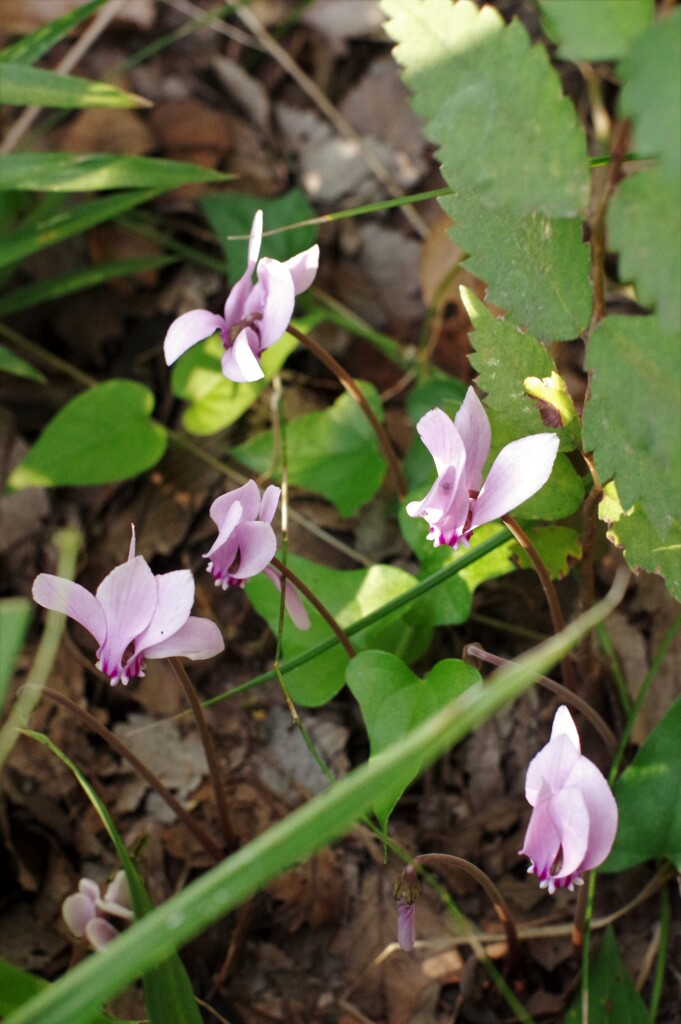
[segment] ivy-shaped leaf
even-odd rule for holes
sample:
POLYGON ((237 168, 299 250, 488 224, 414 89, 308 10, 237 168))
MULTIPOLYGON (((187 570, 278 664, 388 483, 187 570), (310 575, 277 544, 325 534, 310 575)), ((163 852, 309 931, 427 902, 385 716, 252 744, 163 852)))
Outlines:
POLYGON ((157 464, 164 454, 167 444, 167 433, 162 425, 153 421, 154 395, 146 386, 131 380, 111 380, 90 388, 67 403, 49 422, 22 462, 12 471, 7 487, 12 491, 34 486, 83 486, 115 482, 133 477, 157 464))
MULTIPOLYGON (((423 680, 418 677, 394 654, 377 650, 368 650, 359 654, 349 664, 346 671, 347 684, 359 704, 369 738, 372 759, 392 744, 402 739, 413 729, 480 680, 479 673, 471 666, 457 659, 448 659, 439 662, 428 672, 423 680)), ((405 789, 421 772, 421 762, 406 761, 397 773, 391 786, 383 790, 373 808, 383 828, 387 827, 388 818, 405 789)))
POLYGON ((614 790, 619 810, 619 826, 614 846, 602 870, 613 872, 625 870, 650 859, 667 858, 681 871, 681 742, 681 698, 678 698, 658 725, 651 732, 631 763, 617 780, 614 790))
MULTIPOLYGON (((644 1002, 636 990, 624 964, 619 956, 613 928, 610 924, 605 932, 589 973, 589 989, 588 1020, 589 1024, 648 1024, 649 1018, 644 1002)), ((565 1018, 565 1024, 583 1024, 582 1003, 581 993, 577 992, 565 1018)))

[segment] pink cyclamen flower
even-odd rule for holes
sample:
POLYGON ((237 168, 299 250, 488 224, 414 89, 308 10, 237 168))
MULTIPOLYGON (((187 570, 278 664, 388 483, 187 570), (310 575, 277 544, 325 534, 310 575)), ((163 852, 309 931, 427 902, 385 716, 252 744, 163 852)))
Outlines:
MULTIPOLYGON (((203 556, 209 559, 207 569, 213 576, 217 585, 225 589, 231 586, 243 587, 247 581, 262 571, 281 591, 282 583, 280 573, 269 564, 276 553, 277 539, 271 523, 278 505, 281 489, 274 485, 268 486, 261 497, 256 481, 250 480, 244 485, 217 498, 211 505, 210 514, 218 529, 218 535, 210 550, 203 556)), ((289 581, 286 586, 285 601, 287 610, 295 625, 302 630, 310 627, 309 618, 297 591, 289 581)))
POLYGON ((134 916, 125 872, 120 870, 107 888, 103 897, 98 884, 88 878, 82 878, 79 883, 77 892, 67 897, 62 904, 62 916, 66 925, 73 935, 78 938, 85 937, 94 950, 100 950, 109 942, 119 934, 118 929, 107 919, 112 917, 120 921, 129 922, 134 916))
POLYGON ((431 528, 427 538, 436 546, 449 545, 455 550, 461 542, 466 546, 473 530, 504 515, 536 493, 548 481, 558 450, 559 440, 556 434, 535 434, 511 442, 502 449, 493 463, 483 485, 482 471, 491 445, 491 427, 484 408, 471 386, 453 422, 440 408, 431 409, 418 421, 417 430, 435 462, 438 478, 424 499, 411 502, 405 507, 409 516, 424 518, 431 528))
POLYGON ((581 754, 579 737, 573 720, 566 706, 560 706, 555 714, 550 742, 530 761, 526 779, 526 797, 533 809, 521 852, 533 861, 528 871, 536 875, 551 894, 558 888, 569 888, 582 884, 582 873, 603 863, 612 848, 617 830, 618 812, 616 801, 604 776, 590 760, 581 754))
POLYGON ((33 583, 33 599, 44 608, 64 613, 84 626, 97 641, 97 667, 110 678, 112 685, 121 682, 126 685, 131 678, 144 675, 145 659, 183 656, 193 660, 211 657, 224 650, 224 641, 217 625, 211 621, 189 615, 194 602, 195 586, 190 569, 155 575, 143 557, 135 555, 134 527, 127 561, 113 569, 102 582, 94 596, 78 583, 49 574, 40 574, 33 583))
POLYGON ((319 247, 315 245, 284 262, 265 257, 258 261, 262 237, 263 217, 261 210, 254 217, 249 240, 247 268, 243 276, 234 286, 227 297, 222 316, 203 309, 192 310, 183 314, 172 323, 165 337, 164 352, 166 361, 169 366, 195 344, 219 331, 225 351, 222 360, 222 371, 225 377, 238 383, 256 381, 264 376, 259 360, 263 352, 283 336, 292 317, 296 296, 310 287, 316 275, 319 259, 319 247), (253 283, 253 274, 257 266, 257 280, 253 283))

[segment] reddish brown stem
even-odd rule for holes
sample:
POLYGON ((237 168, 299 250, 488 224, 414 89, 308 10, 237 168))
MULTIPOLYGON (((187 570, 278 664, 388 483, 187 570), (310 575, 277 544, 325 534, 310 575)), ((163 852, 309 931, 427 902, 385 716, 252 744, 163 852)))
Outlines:
POLYGON ((183 666, 176 657, 170 657, 168 661, 181 686, 189 704, 196 723, 205 754, 224 841, 226 849, 231 851, 237 848, 238 842, 233 830, 220 773, 219 763, 201 704, 197 696, 193 685, 183 666))
MULTIPOLYGON (((505 515, 502 520, 531 560, 542 586, 547 602, 555 634, 562 632, 565 627, 565 622, 555 589, 549 573, 540 556, 527 534, 511 516, 505 515)), ((562 662, 563 678, 567 687, 574 688, 574 681, 571 662, 567 656, 562 662)))
POLYGON ((153 788, 216 862, 223 858, 222 850, 202 826, 196 822, 181 804, 150 769, 111 731, 86 710, 61 693, 46 686, 42 691, 44 696, 65 708, 82 720, 86 726, 98 735, 118 754, 128 762, 136 773, 153 788))
POLYGON ((354 657, 356 652, 347 635, 334 617, 316 596, 291 569, 275 556, 271 559, 271 564, 304 595, 323 617, 338 638, 350 658, 354 657))
POLYGON ((353 379, 337 361, 319 344, 303 332, 289 324, 288 333, 295 337, 311 351, 327 366, 349 394, 361 407, 376 435, 379 444, 388 463, 396 492, 401 500, 407 494, 407 488, 397 456, 388 435, 364 396, 353 379))

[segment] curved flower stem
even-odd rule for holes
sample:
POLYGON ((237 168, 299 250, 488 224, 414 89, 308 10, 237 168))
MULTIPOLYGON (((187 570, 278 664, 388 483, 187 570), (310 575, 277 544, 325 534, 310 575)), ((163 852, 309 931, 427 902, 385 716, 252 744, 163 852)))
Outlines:
POLYGON ((303 332, 290 324, 286 330, 317 356, 337 378, 348 393, 361 407, 376 435, 379 444, 388 463, 395 490, 400 499, 404 498, 407 492, 407 488, 398 459, 392 444, 384 428, 377 418, 374 412, 353 379, 337 361, 319 344, 303 332))
MULTIPOLYGON (((537 676, 537 683, 549 690, 581 712, 602 738, 611 757, 617 748, 617 739, 603 718, 581 697, 567 687, 545 676, 537 676)), ((468 644, 464 650, 464 659, 469 656, 499 667, 510 666, 512 662, 487 651, 477 644, 468 644)))
POLYGON ((205 754, 214 794, 223 837, 226 849, 231 851, 237 848, 238 842, 232 827, 224 790, 220 775, 220 769, 213 742, 207 724, 201 703, 198 698, 193 685, 185 669, 176 657, 169 657, 168 661, 185 694, 195 720, 205 754))
POLYGON ((292 570, 275 556, 270 563, 305 596, 325 620, 338 638, 350 658, 354 657, 356 652, 346 633, 325 606, 292 570))
MULTIPOLYGON (((540 556, 527 534, 510 515, 501 516, 503 522, 526 553, 532 562, 541 584, 547 601, 554 631, 558 635, 565 627, 565 622, 555 589, 549 573, 540 556)), ((571 661, 567 657, 562 660, 562 668, 565 685, 571 688, 575 687, 571 661)))
MULTIPOLYGON (((463 871, 475 880, 483 889, 488 896, 503 927, 507 938, 509 957, 511 963, 516 963, 518 959, 520 950, 517 932, 510 907, 504 897, 496 886, 482 870, 468 860, 452 855, 435 853, 416 856, 411 863, 423 867, 441 869, 452 868, 463 871)), ((409 870, 410 864, 405 870, 409 870)))
POLYGON ((216 862, 222 860, 223 854, 219 846, 203 827, 196 821, 150 769, 111 731, 86 710, 64 695, 46 686, 42 692, 44 696, 65 708, 83 721, 86 726, 98 735, 117 753, 128 762, 136 773, 153 788, 216 862))

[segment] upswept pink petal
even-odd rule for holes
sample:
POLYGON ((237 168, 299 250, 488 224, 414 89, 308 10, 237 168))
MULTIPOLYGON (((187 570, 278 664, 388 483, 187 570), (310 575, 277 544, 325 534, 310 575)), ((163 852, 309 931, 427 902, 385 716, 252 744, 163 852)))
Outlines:
POLYGON ((550 740, 535 756, 528 767, 526 779, 526 798, 533 807, 536 803, 542 784, 548 785, 551 791, 555 792, 566 784, 571 772, 581 755, 568 736, 561 734, 550 740))
POLYGON ((556 434, 536 434, 517 440, 504 447, 495 460, 474 506, 471 524, 471 529, 505 515, 540 490, 549 478, 558 450, 559 440, 556 434))
POLYGON ((549 812, 560 838, 561 859, 552 873, 556 879, 570 878, 584 869, 584 858, 587 850, 590 825, 589 816, 583 795, 576 786, 567 786, 552 795, 549 801, 549 812))
POLYGON ((257 211, 253 220, 249 239, 247 265, 245 272, 232 288, 226 300, 224 307, 224 317, 227 323, 231 325, 238 323, 244 316, 247 300, 253 287, 253 273, 257 263, 261 245, 263 222, 263 216, 262 211, 257 211))
POLYGON ((263 494, 259 512, 259 518, 262 522, 271 523, 277 508, 281 493, 281 489, 275 485, 269 485, 266 489, 263 494))
POLYGON ((294 285, 295 295, 300 294, 308 289, 314 281, 318 269, 320 252, 318 244, 313 246, 283 262, 282 266, 287 269, 291 276, 294 285))
POLYGON ((438 475, 442 474, 448 467, 455 466, 460 473, 468 457, 462 440, 450 417, 442 409, 434 408, 422 416, 417 424, 417 430, 424 444, 434 459, 438 475))
POLYGON ((466 465, 464 479, 465 486, 469 490, 480 491, 482 484, 482 476, 484 465, 489 454, 491 439, 491 426, 483 405, 472 387, 469 387, 463 402, 455 417, 453 425, 459 435, 465 450, 466 465))
MULTIPOLYGON (((310 628, 310 620, 299 593, 295 586, 289 580, 287 582, 284 601, 286 610, 294 624, 299 630, 306 630, 310 628)), ((273 583, 281 593, 282 587, 282 579, 280 573, 270 566, 269 566, 262 571, 273 583)))
POLYGON ((246 303, 246 312, 262 312, 262 320, 255 325, 259 337, 259 354, 279 340, 286 331, 294 311, 295 299, 294 284, 290 274, 279 261, 263 257, 258 265, 258 280, 246 303))
POLYGON ((403 951, 409 952, 413 949, 415 942, 415 913, 416 903, 410 904, 400 904, 398 907, 398 942, 403 951))
POLYGON ((257 349, 261 348, 257 332, 251 328, 247 327, 241 331, 231 346, 224 351, 221 363, 223 376, 237 383, 245 383, 257 381, 264 377, 264 373, 251 345, 257 349))
POLYGON ((62 917, 68 929, 74 936, 79 938, 83 936, 86 926, 96 915, 96 907, 94 902, 81 892, 77 892, 67 896, 62 905, 62 917))
POLYGON ((136 557, 116 567, 101 583, 96 593, 96 597, 104 612, 107 624, 107 636, 99 651, 99 667, 115 682, 120 678, 123 656, 129 644, 139 636, 151 621, 157 603, 157 586, 154 575, 142 556, 136 557))
POLYGON ((171 365, 190 348, 197 343, 209 337, 217 331, 222 331, 226 326, 225 319, 203 308, 186 312, 176 319, 171 325, 166 334, 164 342, 164 354, 167 365, 171 365))
POLYGON ((125 871, 121 869, 116 874, 107 887, 104 894, 104 901, 114 904, 121 909, 125 910, 132 911, 132 901, 129 887, 125 871))
POLYGON ((84 895, 96 905, 97 901, 101 898, 100 886, 94 880, 84 877, 79 880, 78 891, 84 895))
POLYGON ((606 779, 595 765, 582 755, 571 771, 567 781, 567 785, 578 788, 581 793, 587 809, 589 821, 588 845, 583 859, 582 870, 588 870, 603 863, 613 846, 618 826, 618 810, 616 801, 606 779))
POLYGON ((187 620, 194 602, 195 588, 194 579, 190 570, 178 570, 156 576, 157 592, 156 606, 150 622, 141 634, 136 638, 134 652, 136 657, 159 643, 175 634, 187 620))
POLYGON ((552 725, 551 740, 561 735, 567 736, 577 751, 581 753, 581 744, 575 723, 568 709, 565 705, 560 705, 556 711, 552 725))
POLYGON ((449 466, 439 475, 429 491, 422 500, 409 502, 406 507, 407 514, 412 517, 424 517, 429 524, 439 521, 451 505, 452 495, 457 493, 458 487, 458 470, 456 466, 449 466))
POLYGON ((145 651, 145 657, 154 659, 167 657, 180 656, 186 657, 192 660, 199 660, 215 656, 223 651, 225 646, 223 638, 218 626, 210 620, 194 616, 190 616, 186 622, 170 637, 145 651))
POLYGON ((34 600, 41 606, 47 609, 64 613, 78 622, 87 629, 100 645, 105 641, 107 630, 107 626, 105 614, 96 598, 78 583, 49 574, 39 574, 34 581, 32 592, 34 600))
POLYGON ((248 579, 262 571, 276 553, 277 542, 274 532, 270 524, 257 521, 240 523, 237 531, 239 550, 239 562, 231 574, 237 579, 248 579))
POLYGON ((261 502, 260 490, 254 480, 250 480, 243 485, 216 498, 211 505, 209 512, 210 516, 220 530, 230 508, 235 502, 239 502, 242 508, 243 518, 250 520, 257 518, 261 502))
POLYGON ((96 917, 85 926, 85 936, 93 949, 100 951, 110 942, 118 936, 118 931, 110 922, 100 917, 96 917))
POLYGON ((229 546, 234 548, 235 553, 238 546, 238 541, 234 534, 236 529, 243 519, 243 507, 240 501, 235 501, 228 509, 219 531, 216 539, 209 551, 204 553, 204 557, 210 557, 217 551, 223 547, 233 538, 232 544, 229 546))

